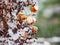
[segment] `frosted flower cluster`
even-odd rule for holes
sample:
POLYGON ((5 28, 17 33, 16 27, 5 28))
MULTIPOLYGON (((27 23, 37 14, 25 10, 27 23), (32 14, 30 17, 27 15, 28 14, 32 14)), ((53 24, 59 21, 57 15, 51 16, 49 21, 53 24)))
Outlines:
POLYGON ((36 20, 35 16, 38 9, 39 8, 35 6, 39 4, 36 4, 39 2, 37 0, 33 1, 35 0, 1 0, 0 7, 0 45, 23 45, 24 41, 25 43, 27 39, 31 39, 32 38, 32 34, 33 35, 37 32, 38 28, 37 27, 32 25, 32 24, 36 22, 36 20))

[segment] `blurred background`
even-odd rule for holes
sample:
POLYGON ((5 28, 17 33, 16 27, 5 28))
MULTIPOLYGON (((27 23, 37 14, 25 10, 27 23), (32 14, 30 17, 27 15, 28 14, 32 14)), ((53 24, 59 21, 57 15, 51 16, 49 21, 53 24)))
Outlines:
MULTIPOLYGON (((39 2, 39 10, 37 14, 37 22, 33 25, 36 25, 38 27, 38 31, 36 35, 34 36, 36 37, 40 37, 49 38, 56 37, 60 37, 60 0, 38 0, 39 2)), ((52 45, 60 45, 60 43, 55 43, 53 44, 52 42, 52 45)))

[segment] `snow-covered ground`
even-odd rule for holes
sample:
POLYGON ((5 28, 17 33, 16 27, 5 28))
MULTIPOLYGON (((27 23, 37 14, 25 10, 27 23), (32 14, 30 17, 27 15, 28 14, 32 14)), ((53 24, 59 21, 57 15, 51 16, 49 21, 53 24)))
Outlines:
POLYGON ((32 39, 27 41, 28 43, 29 44, 24 43, 24 45, 51 45, 51 43, 56 43, 60 42, 60 37, 53 37, 51 38, 44 38, 32 39))

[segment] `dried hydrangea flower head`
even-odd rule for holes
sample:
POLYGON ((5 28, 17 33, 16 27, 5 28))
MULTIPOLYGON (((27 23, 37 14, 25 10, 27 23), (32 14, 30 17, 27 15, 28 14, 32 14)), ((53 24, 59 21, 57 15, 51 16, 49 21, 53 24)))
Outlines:
POLYGON ((33 6, 31 6, 30 9, 31 12, 36 12, 38 10, 33 6))
POLYGON ((23 19, 27 19, 28 15, 20 13, 18 13, 18 18, 23 19))
POLYGON ((27 38, 28 34, 27 36, 27 33, 23 33, 20 35, 24 38, 27 38))
POLYGON ((38 27, 34 26, 31 27, 33 33, 35 33, 38 29, 38 27))
POLYGON ((36 19, 32 16, 28 16, 26 20, 27 24, 32 24, 36 22, 36 19))

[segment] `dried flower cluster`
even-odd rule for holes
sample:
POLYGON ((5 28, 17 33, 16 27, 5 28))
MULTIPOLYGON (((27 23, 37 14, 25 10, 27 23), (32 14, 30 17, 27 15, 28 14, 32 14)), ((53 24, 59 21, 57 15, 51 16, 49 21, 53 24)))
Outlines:
MULTIPOLYGON (((34 18, 34 16, 37 10, 35 6, 36 2, 33 1, 33 0, 2 0, 0 1, 0 45, 23 45, 24 42, 26 42, 26 40, 32 38, 32 35, 35 34, 38 29, 36 26, 32 26, 32 24, 36 22, 36 18, 34 18), (23 14, 22 12, 26 9, 26 7, 29 7, 29 10, 30 10, 31 14, 28 15, 28 14, 23 14)), ((27 10, 28 11, 28 10, 27 10)), ((29 12, 28 13, 29 13, 29 12)))

